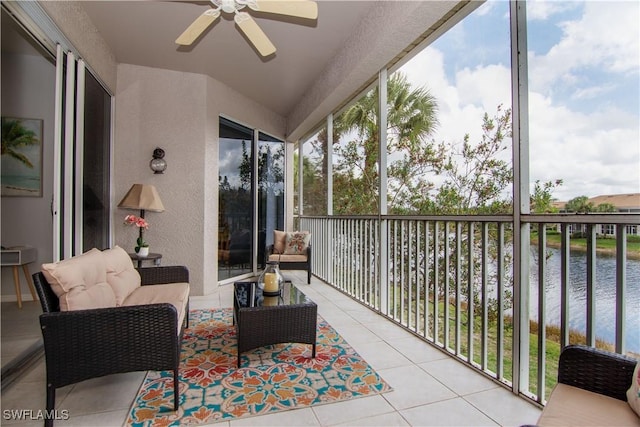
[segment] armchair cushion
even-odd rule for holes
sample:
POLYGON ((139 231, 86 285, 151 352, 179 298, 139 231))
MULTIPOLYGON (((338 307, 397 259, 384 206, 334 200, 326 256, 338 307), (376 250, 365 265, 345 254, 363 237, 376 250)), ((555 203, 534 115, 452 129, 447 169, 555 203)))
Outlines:
POLYGON ((627 402, 572 386, 561 383, 558 383, 552 391, 545 408, 537 424, 541 426, 620 426, 627 425, 631 426, 638 425, 639 419, 629 408, 627 402))
POLYGON ((629 404, 635 413, 640 417, 640 362, 638 362, 635 367, 632 379, 632 383, 631 386, 627 392, 627 399, 629 404))
POLYGON ((47 263, 42 265, 42 270, 53 291, 58 296, 61 311, 116 307, 116 297, 113 290, 107 282, 106 266, 101 250, 93 249, 81 255, 54 263, 47 263))
POLYGON ((279 254, 284 254, 285 250, 287 232, 276 230, 274 230, 274 239, 273 252, 279 254))
POLYGON ((307 261, 307 257, 306 253, 303 255, 299 255, 277 254, 273 254, 269 255, 268 261, 289 262, 296 262, 303 263, 307 261))
POLYGON ((311 238, 311 234, 307 232, 292 232, 286 234, 286 242, 285 247, 284 254, 289 255, 303 255, 305 254, 311 238))
POLYGON ((117 306, 121 306, 124 300, 141 285, 141 279, 137 270, 136 270, 130 257, 125 250, 118 246, 115 246, 111 249, 107 249, 102 252, 106 266, 106 278, 107 282, 111 287, 115 295, 117 306))
POLYGON ((179 283, 159 284, 144 286, 140 286, 133 291, 123 302, 122 306, 132 306, 163 303, 169 303, 173 305, 177 312, 178 319, 177 326, 179 333, 186 315, 187 315, 187 310, 189 298, 189 283, 179 283))

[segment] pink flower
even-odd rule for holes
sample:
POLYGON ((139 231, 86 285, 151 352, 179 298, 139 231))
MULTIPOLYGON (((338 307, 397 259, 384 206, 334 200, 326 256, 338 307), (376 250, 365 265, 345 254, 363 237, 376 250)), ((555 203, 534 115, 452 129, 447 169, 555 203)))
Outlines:
POLYGON ((148 229, 149 224, 148 223, 144 218, 138 217, 134 215, 127 215, 124 219, 124 224, 127 225, 134 225, 140 228, 148 229))
POLYGON ((137 218, 135 225, 138 227, 146 229, 148 229, 148 224, 146 220, 142 218, 137 218))

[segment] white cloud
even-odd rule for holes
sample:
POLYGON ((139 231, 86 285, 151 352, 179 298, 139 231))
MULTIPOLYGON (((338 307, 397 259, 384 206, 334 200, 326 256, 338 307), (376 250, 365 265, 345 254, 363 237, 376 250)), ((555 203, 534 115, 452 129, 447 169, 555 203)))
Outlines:
POLYGON ((551 99, 538 93, 531 93, 529 97, 530 121, 530 182, 563 179, 565 184, 553 194, 561 200, 567 200, 582 194, 590 196, 640 191, 640 147, 638 143, 640 136, 638 128, 632 124, 638 121, 626 113, 613 108, 606 110, 587 114, 573 111, 564 106, 554 105, 551 99))
POLYGON ((531 89, 544 92, 552 85, 561 82, 572 85, 580 82, 579 74, 586 69, 595 67, 608 72, 637 74, 640 67, 640 39, 638 35, 638 18, 640 11, 640 2, 616 2, 614 7, 612 2, 594 2, 586 1, 584 5, 584 13, 579 19, 565 22, 561 24, 563 35, 561 40, 544 55, 530 54, 529 61, 531 89))
MULTIPOLYGON (((564 183, 553 195, 564 201, 580 195, 590 196, 640 191, 640 122, 638 116, 616 107, 616 100, 612 98, 600 104, 590 112, 575 111, 554 96, 550 83, 561 80, 573 84, 579 83, 584 72, 580 67, 588 67, 638 73, 638 48, 635 58, 631 48, 637 46, 638 34, 629 39, 630 29, 638 28, 637 24, 625 23, 627 30, 617 29, 620 39, 603 34, 605 28, 613 24, 614 18, 597 5, 587 4, 585 16, 581 19, 566 24, 564 37, 544 56, 536 57, 530 62, 532 83, 529 94, 530 170, 530 182, 563 179, 564 183), (598 13, 604 22, 596 25, 594 21, 598 13), (622 43, 626 43, 627 58, 623 58, 622 43), (598 46, 589 51, 589 46, 597 42, 598 46), (590 25, 593 34, 587 34, 590 25)), ((477 140, 480 136, 483 113, 494 115, 498 104, 511 105, 510 65, 496 64, 458 70, 454 75, 448 76, 445 67, 445 53, 432 46, 419 54, 401 69, 413 84, 426 86, 438 100, 440 125, 435 136, 437 141, 459 142, 467 131, 471 136, 471 141, 477 140)), ((573 98, 581 100, 598 98, 614 90, 616 81, 577 88, 573 93, 573 98)), ((631 14, 636 5, 624 11, 616 10, 616 16, 631 14)))
POLYGON ((615 85, 610 83, 608 84, 577 89, 572 95, 572 99, 579 100, 593 99, 599 97, 608 93, 615 89, 615 85))
POLYGON ((528 20, 545 20, 553 15, 567 11, 577 7, 579 3, 571 1, 527 0, 527 4, 526 11, 528 20))

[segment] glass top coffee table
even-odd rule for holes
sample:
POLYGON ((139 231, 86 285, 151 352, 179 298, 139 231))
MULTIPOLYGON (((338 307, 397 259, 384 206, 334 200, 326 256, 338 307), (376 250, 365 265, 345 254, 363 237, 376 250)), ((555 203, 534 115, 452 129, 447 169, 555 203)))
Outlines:
POLYGON ((236 326, 238 349, 238 368, 240 365, 242 352, 267 345, 292 342, 312 345, 312 358, 315 358, 316 350, 317 305, 290 282, 285 282, 279 296, 265 296, 255 282, 234 282, 234 322, 236 326))

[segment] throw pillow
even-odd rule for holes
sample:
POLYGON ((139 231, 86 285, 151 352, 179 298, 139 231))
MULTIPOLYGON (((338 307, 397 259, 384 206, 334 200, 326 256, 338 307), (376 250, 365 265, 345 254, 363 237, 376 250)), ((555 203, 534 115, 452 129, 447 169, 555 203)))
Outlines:
POLYGON ((629 404, 636 414, 640 417, 640 362, 638 362, 635 367, 633 375, 632 382, 631 386, 627 392, 627 399, 629 404))
POLYGON ((59 299, 61 311, 77 310, 110 307, 116 307, 115 294, 106 279, 106 267, 102 252, 95 248, 85 253, 56 263, 42 264, 42 271, 52 289, 59 299))
POLYGON ((293 232, 291 233, 287 233, 286 238, 286 243, 285 247, 284 254, 291 255, 304 255, 310 242, 311 234, 307 232, 293 232))
POLYGON ((284 253, 286 244, 286 237, 287 233, 283 231, 275 230, 274 231, 274 249, 273 253, 282 254, 284 253))
POLYGON ((107 277, 106 275, 106 281, 111 287, 115 295, 117 306, 121 306, 124 300, 136 289, 141 285, 141 279, 139 273, 134 267, 132 260, 125 250, 117 245, 110 249, 107 249, 102 252, 105 260, 107 277))

